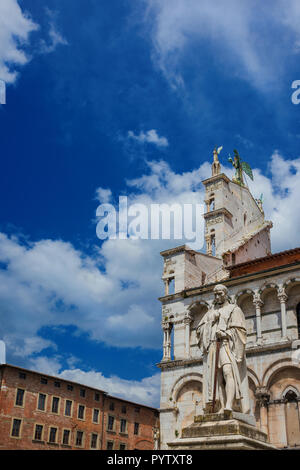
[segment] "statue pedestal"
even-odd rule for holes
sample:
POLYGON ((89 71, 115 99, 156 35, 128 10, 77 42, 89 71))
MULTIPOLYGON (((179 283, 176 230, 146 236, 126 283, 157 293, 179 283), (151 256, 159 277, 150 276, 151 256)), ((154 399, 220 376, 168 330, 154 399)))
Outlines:
POLYGON ((248 415, 231 411, 225 411, 224 413, 218 414, 218 413, 195 416, 194 423, 182 430, 182 437, 168 443, 169 450, 258 450, 277 449, 267 441, 267 434, 259 430, 255 425, 255 420, 253 416, 248 415))

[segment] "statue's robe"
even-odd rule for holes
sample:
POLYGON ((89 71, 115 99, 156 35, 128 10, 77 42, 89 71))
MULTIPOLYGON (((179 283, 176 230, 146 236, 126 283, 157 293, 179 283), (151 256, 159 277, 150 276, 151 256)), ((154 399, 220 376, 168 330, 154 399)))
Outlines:
POLYGON ((241 412, 246 413, 250 413, 249 387, 245 354, 247 335, 244 315, 241 309, 235 304, 228 304, 219 308, 216 306, 212 309, 208 310, 201 321, 197 329, 198 341, 199 346, 203 354, 203 402, 204 408, 213 401, 213 395, 215 375, 216 351, 216 333, 219 329, 228 335, 228 341, 221 340, 216 389, 216 400, 220 400, 221 394, 223 394, 223 402, 225 403, 223 379, 220 372, 224 363, 231 363, 235 386, 235 398, 239 403, 241 412))

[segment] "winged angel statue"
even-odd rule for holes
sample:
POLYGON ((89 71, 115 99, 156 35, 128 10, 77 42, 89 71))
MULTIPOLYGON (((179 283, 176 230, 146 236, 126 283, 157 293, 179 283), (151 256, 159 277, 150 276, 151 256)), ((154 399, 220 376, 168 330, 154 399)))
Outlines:
POLYGON ((241 161, 241 159, 237 150, 234 150, 234 159, 230 158, 229 157, 228 161, 231 162, 236 171, 235 173, 235 177, 233 179, 234 182, 242 186, 245 186, 243 175, 243 171, 247 175, 253 180, 253 175, 252 170, 249 164, 243 161, 241 161))

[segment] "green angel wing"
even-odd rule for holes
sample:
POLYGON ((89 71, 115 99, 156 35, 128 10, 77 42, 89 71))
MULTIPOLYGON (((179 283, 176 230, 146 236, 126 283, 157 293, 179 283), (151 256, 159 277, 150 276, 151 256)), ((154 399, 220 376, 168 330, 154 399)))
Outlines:
POLYGON ((241 165, 242 169, 251 179, 252 181, 253 179, 253 175, 252 170, 249 164, 245 162, 242 162, 241 165))

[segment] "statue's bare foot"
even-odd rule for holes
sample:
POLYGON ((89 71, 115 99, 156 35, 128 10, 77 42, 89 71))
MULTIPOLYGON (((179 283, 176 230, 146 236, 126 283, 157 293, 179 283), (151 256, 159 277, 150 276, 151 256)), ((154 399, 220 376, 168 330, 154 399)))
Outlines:
POLYGON ((224 408, 222 406, 218 412, 216 413, 221 414, 224 412, 224 408))

